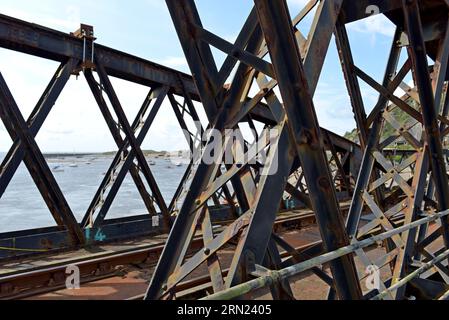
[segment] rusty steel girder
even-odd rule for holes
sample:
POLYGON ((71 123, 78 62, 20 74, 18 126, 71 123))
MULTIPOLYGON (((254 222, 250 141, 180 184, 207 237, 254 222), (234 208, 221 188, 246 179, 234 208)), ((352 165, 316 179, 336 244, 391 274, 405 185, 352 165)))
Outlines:
MULTIPOLYGON (((0 234, 0 260, 28 256, 34 256, 120 239, 164 233, 169 230, 190 187, 197 169, 194 163, 190 163, 181 181, 173 182, 179 184, 173 199, 164 199, 149 167, 143 159, 140 145, 147 135, 164 101, 169 103, 192 151, 199 146, 197 140, 214 121, 215 110, 202 103, 209 122, 201 124, 196 104, 201 102, 197 88, 191 76, 186 74, 101 45, 96 43, 93 27, 85 25, 73 33, 67 34, 5 16, 0 14, 0 47, 60 62, 59 66, 25 124, 4 80, 1 84, 2 92, 1 113, 3 122, 14 142, 0 166, 0 199, 4 194, 21 163, 25 164, 58 226, 0 234), (118 150, 95 193, 81 221, 76 221, 67 202, 34 139, 45 122, 62 91, 71 77, 83 73, 118 150), (108 219, 108 212, 128 172, 133 180, 145 206, 145 210, 141 215, 118 219, 108 219), (109 79, 113 77, 148 87, 148 93, 132 123, 124 115, 122 106, 109 79), (160 217, 163 222, 160 226, 153 226, 152 217, 160 217), (190 123, 198 123, 197 128, 190 123)), ((332 176, 338 189, 340 198, 347 198, 351 196, 362 154, 358 145, 325 129, 325 142, 332 168, 332 176)), ((221 177, 227 182, 216 187, 210 194, 212 215, 223 210, 231 217, 238 217, 240 211, 250 209, 248 185, 253 188, 257 177, 253 177, 250 167, 246 166, 234 177, 221 177)), ((292 171, 283 199, 279 201, 280 207, 285 210, 299 206, 311 207, 301 169, 298 164, 292 171)), ((276 122, 270 107, 260 100, 248 100, 249 114, 240 114, 234 119, 235 123, 246 123, 253 128, 256 121, 270 126, 276 122)))
POLYGON ((337 257, 328 261, 331 274, 321 277, 329 286, 328 299, 360 299, 364 298, 403 299, 413 294, 422 297, 438 298, 449 289, 449 275, 447 259, 449 229, 447 216, 449 189, 443 140, 448 133, 448 102, 447 91, 449 42, 448 1, 403 0, 355 1, 332 0, 310 1, 292 21, 286 1, 254 0, 254 6, 234 44, 203 28, 194 0, 166 1, 203 105, 219 114, 211 124, 220 132, 235 128, 241 118, 248 114, 256 103, 264 99, 275 120, 268 125, 282 132, 270 145, 268 159, 277 157, 278 167, 274 175, 259 175, 250 186, 245 178, 245 170, 233 166, 225 169, 226 179, 214 178, 218 165, 199 162, 147 292, 146 299, 175 299, 178 284, 196 270, 206 266, 209 273, 214 295, 218 297, 237 297, 240 289, 246 294, 250 286, 259 282, 249 280, 262 274, 275 299, 293 299, 292 291, 287 278, 270 276, 270 270, 300 269, 298 262, 318 261, 320 253, 333 252, 337 257), (345 226, 337 196, 337 186, 350 185, 348 177, 340 176, 340 185, 332 174, 332 168, 342 168, 341 158, 322 141, 329 136, 318 125, 312 100, 331 38, 334 34, 357 126, 363 159, 359 168, 354 189, 350 191, 352 202, 345 226), (383 82, 379 83, 355 65, 345 24, 367 17, 368 6, 373 6, 395 24, 396 28, 383 82), (285 191, 314 210, 322 241, 318 249, 295 252, 290 259, 280 260, 280 250, 291 251, 292 246, 273 232, 273 224, 285 191), (215 235, 208 202, 211 191, 234 177, 242 182, 249 207, 222 232, 215 235), (357 270, 354 261, 355 256, 366 267, 387 268, 378 289, 363 291, 361 285, 365 270, 357 270), (366 246, 358 245, 363 238, 384 231, 382 239, 385 255, 374 261, 367 255, 366 246), (360 79, 379 93, 378 101, 370 113, 366 112, 359 83, 360 79), (310 12, 315 12, 312 28, 307 38, 296 27, 310 12), (189 248, 193 235, 198 232, 203 235, 204 247, 191 253, 189 248), (210 46, 228 55, 222 66, 217 67, 210 46), (442 211, 437 225, 430 223, 437 219, 421 219, 436 211, 442 211), (398 142, 404 146, 400 161, 396 160, 398 142), (223 261, 221 252, 233 252, 231 261, 223 261), (413 74, 414 87, 409 87, 403 80, 413 74), (400 66, 400 54, 405 51, 409 58, 400 66), (248 89, 257 84, 259 92, 252 96, 248 89), (394 95, 399 87, 407 93, 401 97, 394 95), (224 85, 234 67, 235 71, 230 84, 224 85), (338 249, 356 248, 338 256, 338 249), (407 227, 420 220, 419 229, 407 227), (333 155, 334 163, 330 166, 328 154, 333 155), (405 115, 399 120, 396 115, 397 111, 405 115), (435 62, 428 66, 428 57, 435 62))
MULTIPOLYGON (((0 47, 60 62, 59 66, 28 119, 24 119, 4 79, 0 76, 0 116, 14 143, 0 166, 0 200, 21 163, 25 164, 56 223, 56 227, 0 234, 0 259, 71 249, 104 241, 170 232, 147 292, 146 299, 175 299, 179 283, 204 266, 210 279, 213 294, 225 294, 261 274, 269 278, 270 270, 298 269, 298 263, 311 264, 311 270, 330 287, 326 299, 404 299, 412 295, 429 298, 445 297, 449 288, 448 262, 444 255, 449 245, 449 222, 447 216, 449 189, 446 164, 448 153, 443 142, 449 133, 448 61, 449 51, 448 1, 404 0, 311 0, 292 20, 285 1, 257 0, 235 42, 231 43, 204 28, 194 0, 165 0, 193 76, 97 44, 91 27, 84 25, 74 34, 66 34, 9 17, 0 15, 0 47), (82 220, 76 220, 35 139, 70 77, 80 73, 84 75, 118 149, 82 220), (221 133, 246 125, 251 128, 267 159, 265 164, 249 162, 252 144, 246 138, 240 146, 248 159, 231 164, 220 158, 217 163, 207 163, 202 157, 190 163, 172 199, 164 199, 140 147, 164 101, 168 101, 192 151, 200 146, 207 147, 216 142, 211 136, 208 141, 197 141, 209 128, 221 133), (361 145, 347 140, 319 126, 313 100, 332 36, 336 43, 361 145), (371 5, 397 26, 382 84, 356 65, 347 33, 347 24, 367 17, 367 9, 371 5), (297 206, 313 209, 323 241, 300 252, 272 230, 278 213, 297 206), (129 172, 145 205, 146 213, 131 218, 108 220, 107 215, 125 177, 129 172), (134 121, 128 119, 111 83, 110 76, 148 87, 148 93, 134 121), (355 265, 355 259, 363 266, 386 270, 378 289, 364 290, 365 270, 355 265), (380 232, 385 255, 374 261, 360 242, 364 239, 380 232), (360 80, 379 93, 379 100, 368 114, 361 93, 360 80), (224 208, 231 220, 217 232, 215 212, 224 208), (314 13, 313 23, 307 38, 298 28, 299 23, 314 13), (227 54, 223 64, 218 68, 210 46, 227 54), (346 222, 339 205, 342 199, 352 199, 346 222), (331 272, 314 263, 330 252, 336 256, 326 261, 331 272), (207 123, 200 123, 198 103, 205 109, 207 123), (280 134, 268 142, 268 132, 275 128, 280 134), (163 222, 159 228, 152 225, 153 217, 160 217, 163 222), (202 238, 203 245, 191 244, 196 235, 202 238), (413 86, 404 82, 408 75, 413 75, 413 86), (407 93, 400 97, 394 94, 399 87, 407 93), (221 257, 224 251, 232 253, 226 261, 221 257), (401 64, 400 56, 403 52, 409 57, 401 64), (192 131, 191 122, 201 124, 192 131), (435 211, 441 212, 436 220, 432 218, 435 211), (337 254, 343 248, 346 254, 337 254)), ((294 299, 288 278, 267 281, 274 299, 294 299)))

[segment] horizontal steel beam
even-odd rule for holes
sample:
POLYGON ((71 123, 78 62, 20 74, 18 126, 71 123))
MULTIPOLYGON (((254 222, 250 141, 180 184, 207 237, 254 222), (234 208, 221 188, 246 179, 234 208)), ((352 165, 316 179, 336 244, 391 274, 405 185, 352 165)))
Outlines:
MULTIPOLYGON (((7 233, 0 235, 0 259, 5 260, 30 256, 38 254, 49 254, 72 249, 68 232, 55 227, 21 231, 7 233)), ((150 215, 142 215, 128 218, 124 218, 107 220, 101 228, 95 229, 82 229, 89 243, 106 243, 124 239, 134 239, 141 236, 155 235, 162 233, 162 228, 158 227, 153 227, 150 215)))
MULTIPOLYGON (((55 61, 65 61, 71 58, 82 60, 83 56, 83 40, 69 34, 0 14, 0 47, 55 61)), ((98 62, 102 64, 110 76, 148 86, 162 85, 171 87, 170 92, 184 96, 184 88, 193 101, 200 101, 197 90, 191 75, 175 70, 130 54, 101 45, 95 44, 95 53, 98 62)), ((259 106, 252 110, 251 114, 253 118, 264 122, 274 120, 269 108, 263 104, 259 106)), ((346 150, 351 146, 357 148, 359 146, 329 131, 334 141, 344 145, 346 150)))
MULTIPOLYGON (((46 59, 65 63, 71 59, 75 61, 83 60, 83 40, 72 35, 0 14, 0 47, 46 59)), ((192 76, 117 50, 101 45, 95 44, 95 57, 99 64, 104 67, 108 75, 145 86, 168 86, 171 93, 183 96, 187 93, 192 100, 200 101, 192 76)), ((31 230, 0 234, 0 245, 3 249, 0 253, 0 259, 16 256, 68 248, 67 232, 56 228, 45 228, 47 229, 31 230)), ((88 242, 102 242, 116 239, 124 235, 134 236, 160 231, 150 225, 151 221, 146 220, 142 222, 141 217, 136 217, 136 221, 122 220, 112 223, 108 220, 105 226, 100 230, 93 229, 86 235, 88 242)), ((328 132, 330 143, 334 144, 337 150, 360 151, 360 146, 329 131, 328 132)), ((255 120, 276 123, 270 110, 265 104, 261 103, 251 111, 251 117, 255 120)), ((81 231, 86 232, 86 228, 81 231)))
MULTIPOLYGON (((0 46, 4 48, 13 50, 52 60, 63 61, 72 58, 79 60, 83 60, 83 40, 72 35, 27 22, 4 15, 0 15, 0 46)), ((183 81, 187 92, 192 95, 192 98, 198 99, 196 92, 196 88, 190 75, 166 67, 108 47, 95 44, 95 55, 97 59, 107 70, 111 76, 149 86, 154 85, 165 85, 173 88, 176 93, 182 94, 180 80, 183 81)))
MULTIPOLYGON (((82 60, 84 43, 82 39, 69 34, 0 14, 0 47, 51 60, 64 62, 71 58, 82 60)), ((110 76, 147 86, 170 86, 170 93, 181 95, 187 92, 193 101, 200 101, 196 87, 191 76, 187 74, 115 49, 113 49, 96 43, 95 50, 96 61, 102 65, 110 76)), ((268 108, 263 105, 259 105, 252 112, 253 118, 264 122, 271 122, 273 117, 268 108)))

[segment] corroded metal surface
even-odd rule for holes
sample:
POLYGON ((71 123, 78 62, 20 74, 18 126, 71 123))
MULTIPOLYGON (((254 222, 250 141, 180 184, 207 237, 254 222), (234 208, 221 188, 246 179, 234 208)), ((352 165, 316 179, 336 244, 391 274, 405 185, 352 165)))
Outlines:
MULTIPOLYGON (((78 32, 69 35, 0 15, 0 46, 61 62, 59 67, 28 120, 23 118, 5 81, 0 77, 0 116, 14 143, 0 167, 0 197, 4 192, 21 162, 26 166, 59 227, 0 234, 1 258, 44 253, 88 245, 98 241, 93 235, 100 233, 109 240, 170 231, 146 295, 146 299, 174 299, 186 279, 199 270, 206 270, 213 293, 227 292, 268 270, 284 270, 358 243, 368 236, 378 233, 392 235, 382 240, 382 255, 371 256, 361 247, 329 260, 329 270, 314 264, 312 271, 329 286, 322 296, 329 299, 363 299, 377 296, 385 299, 438 298, 448 291, 449 275, 446 251, 449 247, 449 224, 447 216, 441 216, 436 226, 426 222, 417 228, 404 228, 429 215, 449 209, 449 187, 447 173, 447 149, 443 142, 449 133, 448 61, 449 55, 448 1, 404 0, 312 0, 292 19, 286 1, 256 0, 234 44, 204 28, 194 0, 165 0, 193 77, 97 44, 91 27, 83 25, 78 32), (37 144, 35 138, 70 76, 82 71, 119 150, 82 220, 76 221, 37 144), (233 163, 225 162, 224 156, 214 163, 206 162, 206 152, 190 163, 172 199, 164 199, 140 148, 164 99, 169 102, 191 148, 207 147, 218 141, 210 134, 207 141, 194 141, 198 134, 210 128, 221 134, 245 124, 253 130, 254 139, 266 156, 266 163, 251 161, 251 143, 245 139, 239 146, 248 158, 239 163, 236 150, 232 155, 233 163), (334 37, 357 128, 359 145, 319 127, 313 100, 330 44, 334 37), (372 12, 385 15, 396 27, 382 84, 356 65, 347 31, 347 24, 365 18, 372 12), (279 212, 297 206, 311 209, 321 237, 321 242, 300 250, 277 234, 276 219, 279 212), (110 221, 105 218, 124 178, 129 171, 148 211, 146 215, 110 221), (149 92, 134 122, 128 119, 110 81, 110 76, 147 86, 149 92), (361 90, 361 81, 379 93, 378 103, 367 108, 361 90), (382 271, 382 280, 376 289, 363 286, 368 268, 382 271), (314 17, 308 36, 303 35, 298 26, 309 15, 314 17), (224 209, 230 221, 218 229, 215 212, 224 209), (188 123, 199 121, 198 111, 202 107, 208 119, 191 131, 188 123), (352 199, 346 222, 339 204, 343 199, 352 199), (223 51, 226 57, 219 67, 210 47, 223 51), (232 248, 225 267, 221 258, 225 248, 232 248), (275 139, 267 140, 268 132, 275 129, 280 133, 275 139), (161 217, 161 227, 153 227, 152 220, 161 217), (201 238, 201 246, 194 242, 195 234, 201 238), (406 93, 402 96, 396 96, 399 88, 406 93), (414 84, 405 83, 411 75, 414 84)), ((287 278, 266 281, 274 299, 293 299, 294 294, 287 278)), ((225 151, 228 139, 217 142, 225 151)))
MULTIPOLYGON (((234 128, 233 115, 247 109, 245 101, 265 98, 274 118, 273 126, 282 133, 270 146, 270 155, 278 151, 276 174, 256 178, 250 196, 250 206, 226 230, 207 236, 204 248, 188 259, 184 255, 190 243, 190 234, 198 228, 206 233, 209 226, 207 199, 209 186, 218 183, 211 175, 215 166, 201 163, 193 179, 194 190, 189 190, 148 289, 146 299, 171 299, 176 297, 176 285, 202 265, 207 264, 215 293, 230 292, 247 284, 270 287, 274 299, 291 299, 291 288, 285 278, 265 277, 266 282, 248 281, 263 270, 275 270, 293 264, 293 259, 279 260, 279 248, 289 246, 272 232, 272 226, 285 189, 314 210, 323 242, 322 251, 333 251, 354 244, 372 232, 390 231, 410 224, 431 212, 448 210, 446 203, 449 195, 443 144, 447 122, 447 67, 449 44, 447 29, 448 3, 443 1, 344 1, 332 0, 312 1, 292 20, 286 1, 257 0, 236 42, 230 43, 204 28, 194 0, 173 1, 167 0, 167 4, 202 101, 219 112, 213 127, 221 132, 234 128), (351 192, 352 202, 345 228, 336 195, 338 187, 350 185, 350 179, 343 176, 339 183, 331 176, 332 168, 343 168, 338 156, 332 166, 326 160, 325 153, 335 154, 332 147, 327 149, 322 142, 326 135, 319 128, 312 100, 332 35, 335 36, 340 59, 357 126, 363 157, 354 188, 351 192), (347 23, 366 18, 369 7, 384 15, 395 24, 396 30, 383 82, 379 84, 372 77, 355 65, 346 29, 347 23), (226 277, 222 277, 219 257, 220 249, 228 243, 236 245, 233 260, 226 277), (361 80, 379 93, 379 101, 367 115, 360 88, 361 80), (312 27, 306 38, 296 26, 308 14, 314 14, 312 27), (211 53, 212 46, 228 55, 222 67, 215 68, 217 63, 211 53), (407 150, 399 161, 387 151, 398 143, 407 150), (222 73, 231 70, 230 63, 236 67, 235 75, 224 90, 222 73), (403 80, 411 73, 415 87, 408 87, 403 80), (253 97, 248 89, 255 84, 261 90, 253 97), (401 97, 394 96, 399 87, 407 93, 401 97), (296 171, 296 181, 292 184, 289 175, 296 171), (409 57, 400 65, 401 52, 409 57), (427 56, 434 60, 434 65, 429 66, 427 56), (398 111, 406 115, 398 119, 398 111)), ((402 299, 417 291, 423 296, 436 298, 441 291, 429 288, 447 288, 448 278, 447 261, 440 254, 447 249, 447 216, 441 216, 441 227, 431 232, 426 222, 418 229, 405 228, 383 239, 385 254, 374 261, 367 256, 362 247, 329 260, 331 275, 328 298, 359 299, 387 290, 382 298, 402 299), (355 267, 354 256, 367 268, 387 269, 389 274, 374 290, 362 290, 361 284, 365 270, 355 267), (424 270, 418 280, 403 282, 415 270, 424 270), (441 235, 446 240, 435 244, 441 235)), ((320 253, 299 252, 295 254, 306 260, 320 253)))

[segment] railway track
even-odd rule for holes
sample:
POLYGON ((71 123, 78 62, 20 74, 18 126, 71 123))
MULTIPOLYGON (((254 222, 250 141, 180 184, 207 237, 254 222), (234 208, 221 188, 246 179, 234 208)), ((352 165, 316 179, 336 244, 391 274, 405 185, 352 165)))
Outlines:
MULTIPOLYGON (((113 250, 108 252, 94 253, 90 255, 67 259, 43 266, 29 267, 24 270, 20 268, 4 273, 0 276, 0 299, 21 299, 59 290, 65 288, 66 274, 67 267, 75 265, 79 268, 81 284, 89 283, 116 276, 118 266, 141 264, 152 266, 156 264, 163 249, 165 241, 161 241, 155 244, 146 244, 126 249, 113 250)), ((284 213, 280 215, 275 224, 274 231, 281 234, 286 231, 294 229, 299 229, 315 223, 315 214, 311 211, 302 211, 288 214, 284 213)), ((187 281, 180 286, 182 295, 186 296, 198 289, 204 290, 208 288, 207 277, 197 277, 199 278, 187 281)), ((192 245, 192 250, 200 249, 203 245, 201 236, 195 236, 192 245)), ((350 207, 343 205, 341 210, 346 211, 350 207)))

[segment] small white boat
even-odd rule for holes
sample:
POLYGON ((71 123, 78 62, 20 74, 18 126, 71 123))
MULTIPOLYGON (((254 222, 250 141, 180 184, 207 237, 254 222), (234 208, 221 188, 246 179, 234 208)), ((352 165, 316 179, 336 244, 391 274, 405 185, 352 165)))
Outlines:
POLYGON ((179 167, 183 165, 182 164, 181 162, 177 162, 176 161, 175 166, 179 167))
POLYGON ((74 168, 78 167, 78 165, 74 163, 73 163, 69 165, 69 167, 74 168))
POLYGON ((155 166, 156 164, 156 162, 151 160, 149 162, 150 167, 151 166, 155 166))

